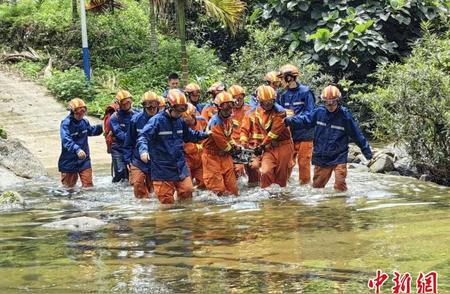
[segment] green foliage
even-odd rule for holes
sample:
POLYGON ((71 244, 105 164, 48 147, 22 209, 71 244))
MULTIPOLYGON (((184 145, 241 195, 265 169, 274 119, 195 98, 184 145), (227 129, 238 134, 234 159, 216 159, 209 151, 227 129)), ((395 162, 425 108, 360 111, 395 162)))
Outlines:
POLYGON ((7 139, 7 134, 5 130, 0 127, 0 138, 5 139, 7 139))
POLYGON ((391 64, 381 67, 376 74, 378 83, 373 92, 358 96, 363 101, 368 103, 374 115, 375 128, 374 133, 377 138, 388 140, 395 140, 405 142, 409 153, 422 171, 427 171, 442 183, 449 184, 450 164, 450 36, 448 32, 444 38, 439 38, 435 35, 427 34, 423 40, 415 44, 411 57, 405 60, 404 64, 391 64))
POLYGON ((284 31, 278 24, 274 22, 264 29, 250 29, 250 38, 246 46, 241 47, 237 52, 232 55, 232 63, 230 67, 229 78, 232 82, 237 83, 245 87, 249 90, 253 90, 262 83, 262 79, 266 73, 273 70, 277 70, 283 65, 287 63, 292 63, 299 67, 301 74, 299 80, 303 83, 311 87, 316 94, 320 92, 323 87, 332 82, 332 77, 320 72, 320 66, 314 63, 309 62, 302 53, 289 54, 283 51, 283 48, 279 45, 284 31))
POLYGON ((286 30, 285 38, 290 44, 289 49, 294 52, 298 47, 308 53, 308 57, 330 69, 341 77, 344 71, 350 72, 358 78, 365 78, 367 74, 373 70, 377 64, 385 63, 389 60, 397 60, 398 56, 408 50, 410 41, 420 36, 420 23, 425 20, 440 24, 449 20, 450 7, 447 0, 426 1, 408 0, 361 1, 357 0, 345 1, 334 0, 326 1, 298 0, 274 0, 261 3, 262 18, 270 21, 276 18, 286 30))
POLYGON ((49 90, 59 99, 64 101, 68 101, 73 98, 77 97, 81 98, 85 100, 90 100, 94 97, 95 93, 93 87, 85 80, 83 72, 77 68, 73 68, 64 72, 58 71, 54 71, 52 77, 44 79, 44 83, 49 90))
POLYGON ((42 70, 43 70, 44 64, 39 62, 23 61, 14 64, 14 66, 13 67, 18 70, 27 77, 30 78, 37 78, 42 70))

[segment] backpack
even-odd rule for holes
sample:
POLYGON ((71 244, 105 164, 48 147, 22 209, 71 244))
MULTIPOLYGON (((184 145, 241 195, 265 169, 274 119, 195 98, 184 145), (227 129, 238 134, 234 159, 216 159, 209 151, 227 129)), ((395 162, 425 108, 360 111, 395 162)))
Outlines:
POLYGON ((118 111, 119 107, 119 103, 115 102, 106 107, 104 114, 103 121, 103 127, 106 145, 107 147, 107 153, 111 153, 111 147, 114 140, 114 136, 110 127, 109 123, 112 115, 118 111))

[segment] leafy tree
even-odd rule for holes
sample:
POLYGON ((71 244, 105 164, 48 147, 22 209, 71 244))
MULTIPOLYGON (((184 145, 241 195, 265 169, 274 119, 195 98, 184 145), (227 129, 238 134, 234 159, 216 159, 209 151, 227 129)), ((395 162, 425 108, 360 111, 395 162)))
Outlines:
MULTIPOLYGON (((246 7, 245 3, 240 0, 200 0, 207 15, 218 20, 229 28, 233 32, 235 32, 239 21, 242 17, 246 7)), ((186 22, 185 18, 186 14, 186 0, 175 0, 175 10, 177 17, 177 30, 181 45, 181 60, 183 77, 182 78, 186 84, 188 80, 188 68, 186 46, 186 22)), ((161 6, 170 7, 166 1, 153 0, 153 4, 156 9, 161 6)))
POLYGON ((332 77, 328 75, 321 73, 319 65, 308 61, 302 53, 289 54, 282 49, 279 45, 284 32, 275 21, 267 27, 263 29, 249 28, 250 34, 247 44, 232 55, 232 62, 229 68, 229 78, 231 82, 237 83, 245 87, 249 90, 253 90, 260 85, 265 74, 270 71, 277 70, 283 65, 287 63, 292 63, 299 67, 300 71, 300 81, 312 88, 317 95, 324 86, 332 82, 332 77))
POLYGON ((393 140, 406 143, 407 150, 414 160, 420 171, 429 173, 434 177, 435 181, 450 185, 450 116, 450 33, 446 34, 443 38, 439 38, 435 35, 427 33, 424 39, 414 45, 411 57, 406 59, 404 64, 393 63, 381 67, 376 73, 377 85, 372 93, 362 94, 357 98, 368 104, 373 112, 373 120, 375 125, 374 134, 378 139, 393 140))
POLYGON ((425 1, 421 0, 384 0, 380 1, 370 0, 366 1, 356 0, 327 0, 323 1, 303 0, 272 0, 261 4, 255 11, 262 19, 270 21, 276 18, 286 30, 285 38, 290 44, 288 49, 292 52, 300 48, 308 53, 310 58, 325 65, 342 78, 345 72, 364 80, 366 75, 375 69, 376 65, 391 60, 398 60, 399 56, 409 50, 409 42, 420 36, 420 22, 425 21, 444 22, 449 19, 450 3, 446 0, 425 1))

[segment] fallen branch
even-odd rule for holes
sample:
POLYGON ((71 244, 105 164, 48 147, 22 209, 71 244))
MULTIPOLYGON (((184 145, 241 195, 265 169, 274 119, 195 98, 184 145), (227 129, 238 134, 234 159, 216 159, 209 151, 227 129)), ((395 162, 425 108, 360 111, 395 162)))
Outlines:
POLYGON ((36 51, 31 48, 27 47, 29 51, 19 52, 21 53, 16 52, 7 54, 2 54, 1 58, 0 59, 0 63, 7 62, 16 62, 24 60, 29 60, 35 62, 35 61, 39 61, 43 59, 36 51))

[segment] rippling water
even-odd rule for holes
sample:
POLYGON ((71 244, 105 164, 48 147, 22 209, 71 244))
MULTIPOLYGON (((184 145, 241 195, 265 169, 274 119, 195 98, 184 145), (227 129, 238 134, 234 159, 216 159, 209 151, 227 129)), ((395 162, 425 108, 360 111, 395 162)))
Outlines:
MULTIPOLYGON (((68 191, 55 185, 52 181, 27 185, 20 190, 25 200, 25 207, 0 212, 0 293, 24 292, 43 293, 114 292, 120 293, 191 292, 233 292, 258 293, 262 292, 347 293, 374 293, 367 286, 368 279, 374 278, 377 268, 392 275, 392 271, 410 272, 413 278, 412 291, 415 292, 415 280, 420 272, 438 271, 439 277, 439 289, 441 293, 450 292, 450 189, 409 178, 372 174, 350 168, 348 180, 349 191, 345 193, 333 192, 331 182, 324 190, 298 186, 295 173, 288 188, 249 189, 241 182, 241 197, 219 198, 205 192, 196 192, 193 201, 169 206, 160 205, 154 197, 150 201, 134 200, 130 187, 111 184, 108 176, 96 176, 94 189, 68 191), (95 217, 108 223, 104 229, 83 232, 45 229, 41 225, 55 221, 79 216, 95 217)), ((391 293, 392 281, 382 287, 384 293, 391 293)))

